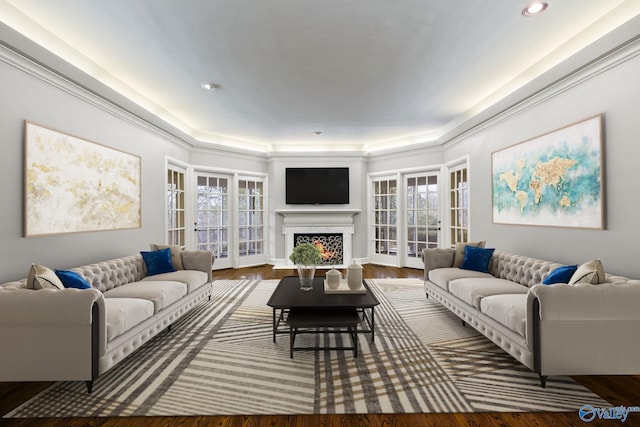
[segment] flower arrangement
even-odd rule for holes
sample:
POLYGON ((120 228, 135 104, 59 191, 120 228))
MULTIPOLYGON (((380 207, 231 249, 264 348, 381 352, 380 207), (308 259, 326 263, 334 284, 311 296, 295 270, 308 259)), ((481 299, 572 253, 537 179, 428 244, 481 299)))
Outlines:
POLYGON ((300 265, 315 265, 319 264, 322 260, 322 255, 320 250, 314 245, 310 243, 302 243, 295 246, 289 258, 293 263, 300 265))

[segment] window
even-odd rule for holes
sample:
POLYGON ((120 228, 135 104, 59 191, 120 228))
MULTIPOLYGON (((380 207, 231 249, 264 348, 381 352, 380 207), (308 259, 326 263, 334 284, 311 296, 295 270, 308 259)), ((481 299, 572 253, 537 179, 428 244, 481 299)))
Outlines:
POLYGON ((410 267, 419 268, 423 266, 421 255, 424 248, 437 248, 439 244, 440 223, 439 216, 439 200, 438 183, 439 171, 431 171, 405 175, 406 207, 406 260, 405 265, 410 267))
POLYGON ((171 245, 176 245, 185 246, 185 174, 183 170, 170 166, 167 170, 167 212, 168 216, 167 227, 167 243, 171 245))
POLYGON ((450 245, 454 247, 456 243, 468 241, 469 230, 468 183, 468 170, 465 164, 450 171, 450 245))
POLYGON ((241 178, 238 182, 238 253, 240 257, 264 254, 264 184, 261 179, 251 178, 241 178))
POLYGON ((397 254, 398 243, 397 232, 397 202, 398 198, 397 189, 397 178, 380 178, 372 181, 372 191, 371 193, 372 201, 374 236, 374 244, 373 253, 379 255, 391 255, 395 257, 397 254))
POLYGON ((217 264, 226 266, 230 256, 230 243, 229 190, 230 177, 213 174, 203 173, 196 176, 196 187, 197 197, 196 214, 197 222, 196 242, 198 250, 211 250, 215 255, 217 264))

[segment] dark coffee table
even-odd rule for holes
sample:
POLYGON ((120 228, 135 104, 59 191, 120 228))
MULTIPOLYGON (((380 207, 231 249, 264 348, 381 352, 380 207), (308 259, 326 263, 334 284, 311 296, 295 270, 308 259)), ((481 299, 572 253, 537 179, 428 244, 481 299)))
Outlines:
MULTIPOLYGON (((290 327, 281 327, 281 322, 287 322, 290 312, 294 310, 294 320, 306 311, 313 313, 313 317, 318 319, 316 327, 320 328, 330 322, 336 310, 353 309, 357 312, 361 320, 359 322, 360 328, 356 327, 356 333, 369 334, 373 343, 375 336, 375 308, 379 303, 367 285, 363 282, 367 292, 363 294, 324 294, 324 277, 314 277, 312 291, 301 291, 298 276, 287 276, 281 280, 267 303, 273 310, 273 339, 275 343, 277 334, 290 334, 290 327)), ((309 316, 305 314, 305 326, 313 326, 309 321, 309 316)))
POLYGON ((287 322, 289 324, 290 342, 290 356, 292 359, 294 350, 353 350, 354 357, 357 357, 358 351, 358 341, 357 337, 358 329, 358 325, 361 321, 360 316, 355 308, 331 309, 312 309, 294 308, 289 311, 287 322), (331 328, 331 332, 338 334, 344 333, 348 334, 352 344, 350 347, 346 346, 330 346, 296 347, 295 342, 296 336, 301 333, 306 333, 315 334, 322 333, 321 330, 325 331, 331 328))

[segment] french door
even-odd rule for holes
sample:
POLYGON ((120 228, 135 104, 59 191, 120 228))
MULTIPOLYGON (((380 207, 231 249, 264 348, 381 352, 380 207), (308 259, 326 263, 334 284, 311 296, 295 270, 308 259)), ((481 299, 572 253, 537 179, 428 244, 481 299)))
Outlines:
POLYGON ((230 216, 231 202, 230 192, 232 181, 232 176, 218 174, 197 172, 196 177, 196 218, 195 222, 196 246, 197 250, 211 250, 215 255, 214 269, 232 268, 231 247, 231 220, 230 216))
POLYGON ((167 169, 167 244, 172 245, 177 245, 184 247, 186 243, 185 227, 186 223, 185 194, 185 170, 177 166, 170 165, 167 169))
POLYGON ((370 193, 370 208, 371 216, 370 223, 373 227, 371 234, 372 238, 369 250, 371 262, 384 265, 398 265, 398 193, 397 176, 391 176, 387 177, 378 177, 371 180, 370 193))
POLYGON ((266 263, 267 260, 265 248, 266 244, 265 240, 266 236, 265 229, 265 179, 256 177, 239 177, 237 184, 237 213, 238 217, 237 222, 237 238, 234 234, 235 239, 238 243, 238 266, 244 266, 262 264, 266 263))
POLYGON ((440 174, 438 170, 431 172, 423 172, 404 175, 404 210, 405 214, 404 229, 404 240, 406 251, 403 258, 403 266, 415 268, 425 268, 421 257, 422 251, 426 248, 438 248, 440 238, 440 210, 438 180, 440 174))

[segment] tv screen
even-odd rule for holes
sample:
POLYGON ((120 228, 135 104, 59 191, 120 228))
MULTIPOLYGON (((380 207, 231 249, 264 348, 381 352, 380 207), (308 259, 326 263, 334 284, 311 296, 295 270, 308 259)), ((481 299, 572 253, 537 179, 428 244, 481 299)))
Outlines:
POLYGON ((316 168, 286 168, 286 204, 349 204, 349 168, 343 167, 318 167, 316 168))

